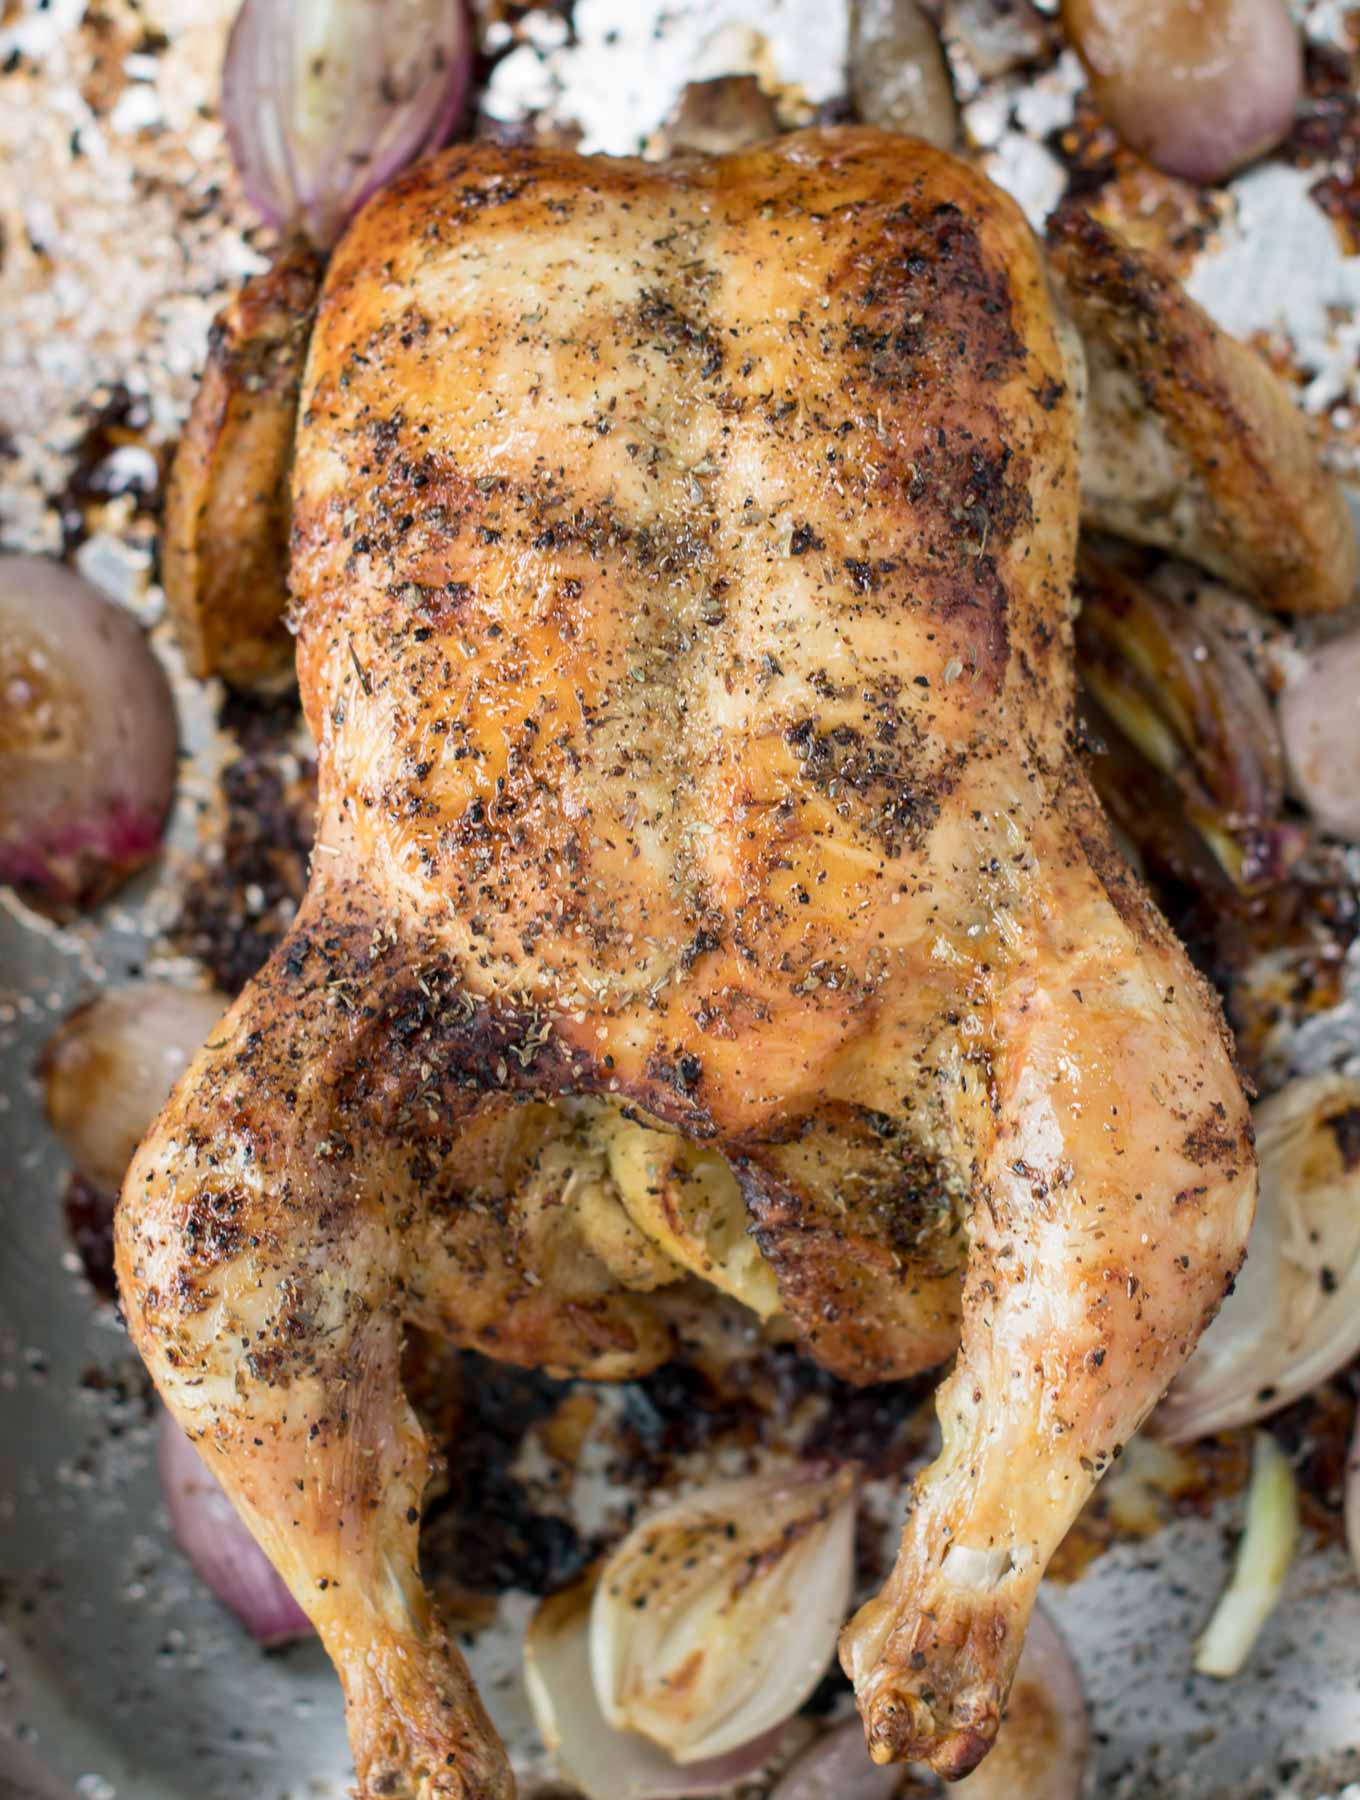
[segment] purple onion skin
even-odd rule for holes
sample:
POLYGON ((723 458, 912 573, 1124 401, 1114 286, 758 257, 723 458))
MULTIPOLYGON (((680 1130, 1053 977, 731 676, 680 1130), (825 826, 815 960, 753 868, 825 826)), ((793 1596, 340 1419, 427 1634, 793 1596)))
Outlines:
POLYGON ((63 565, 38 557, 0 557, 0 880, 49 913, 64 916, 104 898, 157 854, 173 797, 177 754, 176 719, 168 681, 136 620, 63 565))
POLYGON ((266 219, 286 232, 300 232, 323 251, 331 248, 362 204, 408 165, 446 143, 463 111, 470 83, 476 41, 466 0, 337 0, 332 9, 333 49, 330 66, 315 77, 314 94, 329 113, 329 125, 303 119, 298 101, 302 0, 244 0, 230 34, 223 70, 222 107, 228 143, 245 192, 266 219), (393 60, 400 47, 416 45, 415 59, 404 70, 393 60))
POLYGON ((254 1639, 268 1648, 313 1635, 312 1625, 238 1515, 233 1505, 181 1427, 166 1413, 162 1421, 158 1450, 158 1469, 176 1543, 214 1596, 232 1612, 254 1639))

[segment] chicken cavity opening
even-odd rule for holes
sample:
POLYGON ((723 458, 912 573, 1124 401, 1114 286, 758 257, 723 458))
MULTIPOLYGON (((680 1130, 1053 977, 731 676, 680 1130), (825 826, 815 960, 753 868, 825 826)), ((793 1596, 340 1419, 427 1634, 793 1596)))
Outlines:
POLYGON ((781 1309, 775 1276, 749 1233, 746 1204, 735 1174, 722 1154, 602 1099, 579 1097, 515 1108, 511 1125, 528 1150, 518 1187, 521 1199, 568 1208, 585 1246, 620 1284, 647 1292, 695 1274, 768 1321, 781 1309))

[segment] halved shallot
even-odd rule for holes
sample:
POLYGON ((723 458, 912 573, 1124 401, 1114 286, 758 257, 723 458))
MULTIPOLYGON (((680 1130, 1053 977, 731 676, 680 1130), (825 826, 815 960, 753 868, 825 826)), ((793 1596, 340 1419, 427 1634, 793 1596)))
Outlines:
POLYGON ((60 914, 98 902, 157 853, 170 808, 176 775, 177 727, 170 686, 136 619, 64 565, 42 557, 0 556, 0 883, 9 884, 38 906, 60 914))
POLYGON ((540 1728, 568 1775, 594 1800, 655 1800, 719 1790, 762 1764, 783 1727, 821 1678, 832 1658, 851 1595, 855 1509, 855 1472, 801 1466, 704 1488, 642 1519, 594 1575, 540 1607, 526 1641, 526 1678, 540 1728))

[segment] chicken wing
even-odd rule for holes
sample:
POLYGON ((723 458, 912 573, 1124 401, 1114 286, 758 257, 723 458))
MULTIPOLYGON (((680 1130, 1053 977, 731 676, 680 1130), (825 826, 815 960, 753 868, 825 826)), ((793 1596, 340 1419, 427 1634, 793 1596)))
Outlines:
POLYGON ((215 320, 199 391, 176 455, 168 492, 162 558, 167 604, 191 672, 201 677, 219 674, 235 687, 268 688, 287 683, 294 657, 286 626, 289 525, 289 478, 298 394, 324 260, 305 245, 292 245, 265 274, 251 279, 215 320))
POLYGON ((1324 469, 1313 437, 1292 396, 1261 359, 1225 334, 1155 261, 1121 240, 1081 209, 1063 208, 1050 221, 1050 266, 1085 351, 1087 385, 1081 478, 1083 518, 1088 525, 1186 557, 1274 611, 1303 614, 1336 611, 1354 598, 1360 566, 1355 528, 1341 487, 1324 469))
POLYGON ((944 1451, 917 1486, 896 1572, 843 1638, 874 1752, 964 1773, 992 1741, 1041 1572, 1083 1499, 1186 1356, 1238 1266, 1256 1189, 1247 1111, 1216 1004, 1114 850, 1072 746, 1071 588, 1078 507, 1078 424, 1041 253, 1014 205, 974 171, 926 145, 867 130, 816 130, 725 159, 660 166, 476 145, 415 168, 367 207, 331 261, 311 346, 294 461, 292 573, 302 694, 320 752, 320 827, 311 887, 293 932, 185 1077, 127 1178, 117 1256, 129 1326, 163 1393, 320 1629, 343 1680, 362 1796, 507 1795, 505 1758, 417 1575, 417 1526, 430 1453, 400 1388, 398 1350, 408 1323, 501 1357, 604 1378, 643 1370, 670 1354, 674 1318, 704 1276, 795 1332, 809 1355, 852 1379, 882 1380, 960 1355, 940 1398, 944 1451))

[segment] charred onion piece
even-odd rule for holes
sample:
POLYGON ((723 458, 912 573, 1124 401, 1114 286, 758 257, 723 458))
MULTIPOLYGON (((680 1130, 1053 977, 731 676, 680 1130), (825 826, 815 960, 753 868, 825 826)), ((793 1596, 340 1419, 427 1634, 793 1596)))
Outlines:
POLYGON ((1082 555, 1079 587, 1083 606, 1077 625, 1078 664, 1084 684, 1127 739, 1153 766, 1175 782, 1187 816, 1236 886, 1245 889, 1280 878, 1281 865, 1298 846, 1280 818, 1284 795, 1284 760, 1278 729, 1268 700, 1243 654, 1215 625, 1211 616, 1149 589, 1088 551, 1082 555))
POLYGON ((1284 0, 1062 0, 1063 23, 1088 72, 1095 104, 1128 144, 1165 172, 1198 182, 1218 182, 1280 141, 1290 127, 1303 88, 1301 39, 1284 0))
POLYGON ((863 122, 918 137, 946 150, 953 147, 958 137, 958 113, 949 73, 936 27, 916 0, 851 0, 848 67, 850 91, 856 114, 863 122))
POLYGON ((159 849, 174 790, 177 747, 176 719, 169 684, 136 619, 65 567, 41 557, 0 557, 0 882, 12 885, 35 904, 59 914, 97 902, 150 860, 159 849))

